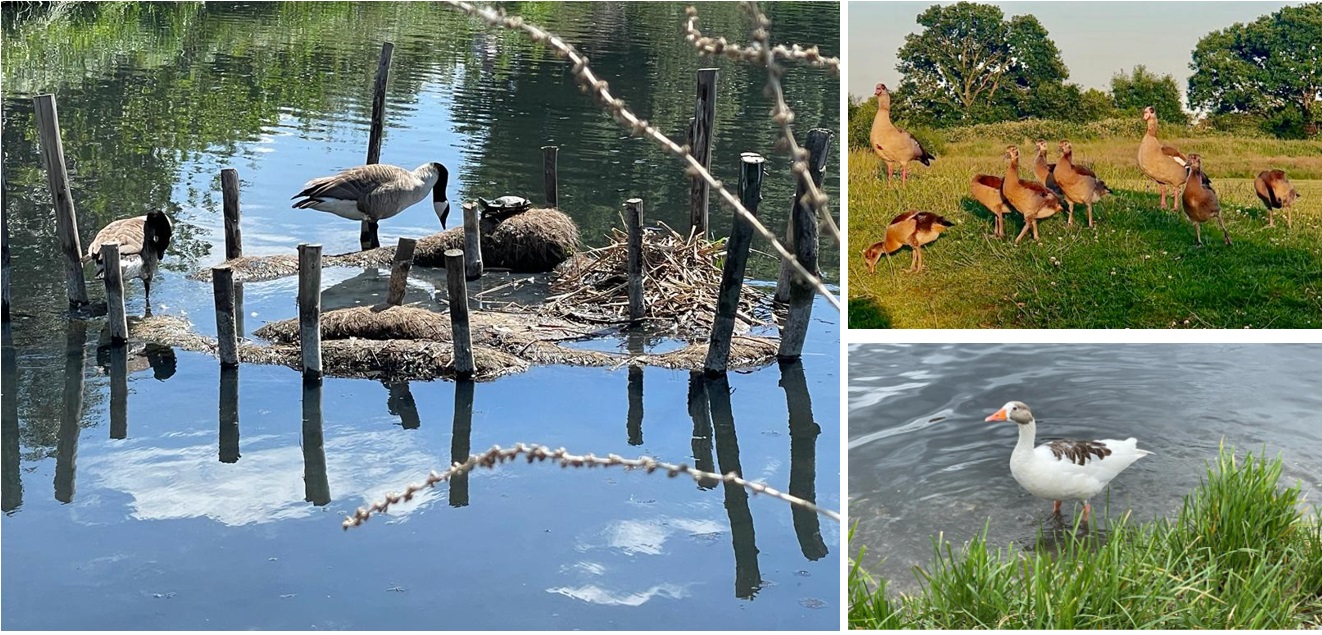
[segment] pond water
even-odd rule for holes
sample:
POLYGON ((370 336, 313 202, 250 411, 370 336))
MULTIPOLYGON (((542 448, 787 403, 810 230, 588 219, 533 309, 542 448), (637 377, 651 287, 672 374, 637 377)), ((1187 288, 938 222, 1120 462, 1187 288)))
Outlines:
MULTIPOLYGON (((1140 447, 1154 452, 1123 471, 1093 503, 1094 514, 1118 517, 1131 510, 1138 521, 1178 514, 1182 497, 1198 485, 1221 445, 1284 459, 1283 484, 1300 483, 1307 501, 1322 495, 1322 394, 1316 388, 1322 372, 1322 346, 1316 345, 961 345, 852 345, 848 350, 849 522, 857 523, 851 551, 866 546, 865 567, 888 578, 896 592, 912 592, 919 586, 911 568, 931 565, 933 538, 940 535, 958 546, 986 527, 992 545, 1033 546, 1041 529, 1051 530, 1051 503, 1030 497, 1011 476, 1008 461, 1018 435, 1012 424, 983 421, 1008 401, 1021 400, 1030 406, 1038 423, 1038 444, 1058 438, 1089 439, 1137 437, 1140 447)), ((1081 505, 1067 503, 1063 510, 1079 515, 1081 505)))
MULTIPOLYGON (((293 369, 250 364, 223 374, 212 356, 138 345, 121 357, 102 345, 104 319, 67 320, 57 240, 32 117, 31 95, 55 92, 83 243, 109 220, 164 208, 176 222, 175 240, 153 287, 151 313, 187 317, 203 335, 215 335, 210 286, 185 276, 223 260, 218 170, 233 166, 241 174, 245 256, 290 253, 299 242, 320 242, 328 255, 357 249, 358 224, 327 214, 289 210, 289 198, 307 179, 364 161, 372 80, 382 40, 395 42, 382 161, 411 167, 434 159, 451 166, 451 201, 518 193, 541 200, 540 145, 559 144, 559 197, 589 245, 602 244, 627 197, 645 198, 647 218, 683 228, 688 183, 678 163, 620 129, 571 83, 564 62, 514 33, 486 31, 459 15, 426 3, 200 4, 4 6, 4 201, 12 240, 15 317, 4 346, 2 617, 6 629, 651 629, 833 629, 839 625, 839 526, 775 501, 716 485, 628 472, 514 464, 442 485, 362 527, 342 532, 342 517, 472 452, 526 441, 601 455, 644 456, 744 475, 839 510, 839 314, 819 299, 801 364, 731 374, 727 384, 707 384, 679 370, 542 367, 486 384, 332 379, 306 389, 293 369)), ((532 4, 509 8, 575 42, 634 110, 679 138, 691 113, 696 68, 720 67, 714 172, 733 183, 740 151, 759 151, 770 159, 762 216, 771 227, 783 227, 793 189, 785 160, 775 155, 760 71, 697 57, 682 39, 683 4, 532 4)), ((770 4, 773 38, 838 49, 838 10, 834 4, 770 4)), ((801 127, 838 127, 838 80, 819 71, 795 68, 784 81, 801 127)), ((296 314, 294 278, 243 285, 243 333, 296 314)), ((323 272, 324 308, 379 302, 388 272, 337 268, 323 272)), ((380 224, 382 244, 440 229, 425 203, 380 224)), ((437 309, 445 275, 415 268, 406 301, 437 309)), ((749 20, 735 6, 705 5, 704 30, 746 33, 749 20)), ((774 280, 775 262, 755 257, 750 276, 774 280)), ((145 313, 141 286, 129 283, 128 314, 145 313)), ((839 250, 823 246, 822 269, 834 281, 839 250)), ((713 207, 713 232, 728 232, 729 215, 713 207)), ((525 275, 493 274, 480 283, 488 289, 525 275)), ((677 343, 650 337, 647 351, 663 352, 677 343)), ((623 351, 619 339, 582 345, 623 351)), ((839 192, 833 159, 825 188, 839 192)))

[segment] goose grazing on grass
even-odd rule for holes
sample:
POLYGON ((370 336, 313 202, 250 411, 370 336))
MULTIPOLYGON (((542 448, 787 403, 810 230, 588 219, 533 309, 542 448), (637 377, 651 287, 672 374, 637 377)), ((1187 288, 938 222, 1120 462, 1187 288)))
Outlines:
POLYGON ((1262 201, 1269 211, 1269 226, 1274 227, 1274 213, 1275 209, 1281 209, 1286 213, 1287 227, 1292 227, 1291 207, 1299 195, 1290 182, 1284 171, 1280 170, 1268 170, 1260 173, 1256 178, 1254 184, 1256 194, 1262 201))
POLYGON ((139 278, 143 280, 147 302, 150 306, 150 283, 170 243, 173 231, 172 224, 167 215, 160 211, 152 211, 145 215, 113 221, 100 230, 90 244, 82 261, 92 261, 96 263, 96 279, 104 279, 104 265, 101 252, 102 244, 119 242, 120 265, 123 279, 139 278))
POLYGON ((1027 405, 1019 401, 1010 401, 984 421, 1010 421, 1018 424, 1019 439, 1012 453, 1010 462, 1011 472, 1016 481, 1033 496, 1053 501, 1053 514, 1059 515, 1063 500, 1079 500, 1084 502, 1083 522, 1087 523, 1090 513, 1089 499, 1100 493, 1117 475, 1136 461, 1152 452, 1137 448, 1137 440, 1132 437, 1122 441, 1107 439, 1091 441, 1060 440, 1034 447, 1036 430, 1035 420, 1027 405))
POLYGON ((920 272, 923 267, 921 246, 936 240, 942 232, 955 224, 936 213, 915 211, 910 210, 894 218, 888 226, 884 240, 873 244, 863 251, 863 255, 870 273, 875 273, 875 266, 882 256, 899 250, 905 245, 909 245, 913 251, 910 268, 906 272, 920 272))
POLYGON ((363 165, 347 169, 335 175, 313 179, 305 184, 304 189, 291 198, 301 198, 292 207, 302 209, 308 208, 331 213, 352 220, 365 221, 363 238, 373 248, 379 247, 375 229, 379 221, 392 217, 425 198, 428 192, 432 192, 433 208, 444 229, 450 205, 445 192, 448 180, 448 169, 439 162, 425 163, 412 171, 397 166, 382 164, 363 165), (370 242, 367 234, 370 230, 370 242))

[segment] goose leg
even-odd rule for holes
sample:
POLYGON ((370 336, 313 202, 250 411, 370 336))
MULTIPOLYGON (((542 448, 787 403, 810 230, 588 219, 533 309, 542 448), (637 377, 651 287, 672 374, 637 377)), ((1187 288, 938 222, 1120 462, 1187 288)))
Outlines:
POLYGON ((1031 223, 1033 238, 1036 241, 1040 241, 1036 219, 1032 219, 1031 223))
POLYGON ((1067 226, 1072 227, 1073 223, 1073 210, 1074 202, 1067 200, 1068 209, 1067 222, 1067 226))
POLYGON ((1196 232, 1196 241, 1197 245, 1202 246, 1204 241, 1201 240, 1200 223, 1196 221, 1194 221, 1196 232))
POLYGON ((911 263, 910 268, 905 270, 905 272, 916 272, 917 270, 919 259, 919 254, 918 247, 914 246, 911 250, 911 263))
POLYGON ((902 165, 901 169, 902 175, 902 182, 907 185, 907 163, 902 165))
POLYGON ((1219 225, 1223 233, 1223 237, 1225 245, 1231 245, 1232 243, 1231 239, 1228 234, 1222 217, 1219 214, 1216 218, 1219 225))
POLYGON ((920 272, 924 269, 923 257, 923 253, 920 247, 915 246, 915 249, 918 259, 917 271, 920 272))
POLYGON ((1287 217, 1287 228, 1292 228, 1292 211, 1288 206, 1285 210, 1287 217))
POLYGON ((1020 243, 1027 233, 1029 231, 1031 222, 1026 220, 1024 225, 1014 242, 1016 245, 1020 243))
POLYGON ((1087 204, 1088 228, 1094 228, 1093 213, 1092 207, 1092 203, 1087 204))
POLYGON ((361 221, 360 244, 362 250, 374 249, 380 247, 378 235, 378 223, 370 219, 365 219, 361 221))
POLYGON ((1269 227, 1275 227, 1274 220, 1274 209, 1269 207, 1269 227))
POLYGON ((1053 515, 1058 516, 1061 514, 1062 501, 1053 501, 1053 515))
POLYGON ((1090 512, 1090 506, 1089 502, 1085 501, 1085 505, 1082 517, 1082 521, 1085 525, 1089 522, 1090 512))

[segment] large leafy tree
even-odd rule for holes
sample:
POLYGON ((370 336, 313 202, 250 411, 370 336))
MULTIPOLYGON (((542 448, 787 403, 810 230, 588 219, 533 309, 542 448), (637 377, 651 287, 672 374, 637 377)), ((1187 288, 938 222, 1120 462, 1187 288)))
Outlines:
POLYGON ((1188 96, 1191 107, 1207 109, 1217 114, 1247 113, 1263 117, 1277 134, 1297 137, 1316 133, 1322 94, 1322 2, 1287 7, 1247 24, 1238 23, 1228 28, 1207 34, 1196 45, 1190 66, 1194 72, 1189 81, 1188 96))
POLYGON ((917 22, 926 28, 923 32, 908 35, 898 54, 898 69, 905 77, 899 88, 906 96, 906 106, 916 119, 939 125, 978 123, 1025 116, 1049 116, 1039 98, 1056 96, 1068 74, 1058 49, 1040 22, 1034 16, 1017 16, 1007 20, 999 7, 969 2, 961 2, 951 5, 934 5, 918 16, 917 22))
POLYGON ((1137 113, 1147 106, 1153 106, 1161 121, 1185 124, 1189 122, 1181 104, 1179 85, 1171 75, 1158 76, 1143 65, 1136 65, 1130 74, 1116 73, 1111 79, 1111 91, 1116 107, 1124 111, 1137 113))

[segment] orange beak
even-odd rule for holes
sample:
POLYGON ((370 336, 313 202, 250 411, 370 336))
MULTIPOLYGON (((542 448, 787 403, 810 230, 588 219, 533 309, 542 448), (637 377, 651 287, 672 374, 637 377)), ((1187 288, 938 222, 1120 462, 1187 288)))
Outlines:
POLYGON ((986 417, 984 421, 1007 421, 1007 416, 1004 407, 990 416, 986 417))

